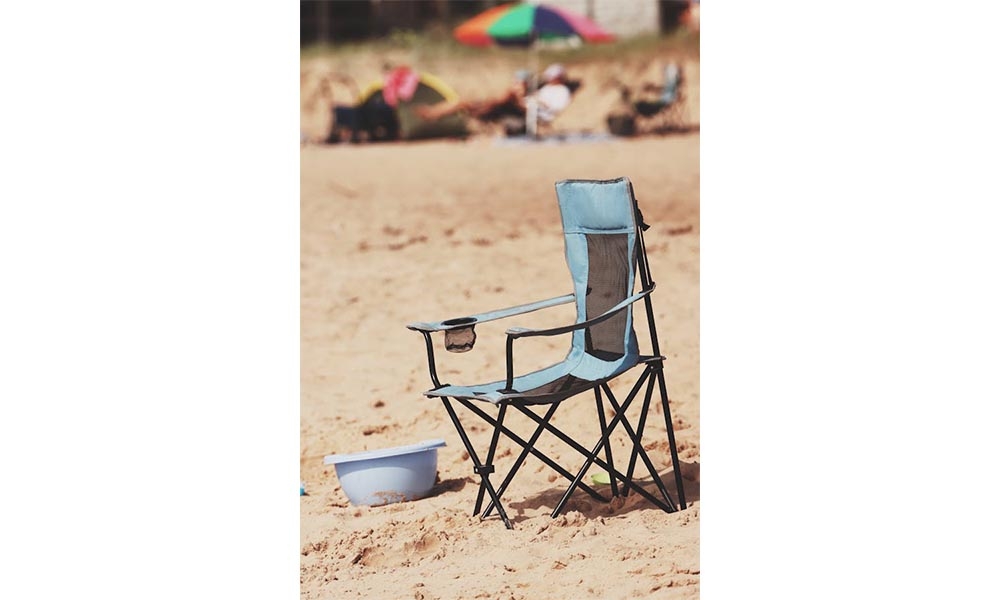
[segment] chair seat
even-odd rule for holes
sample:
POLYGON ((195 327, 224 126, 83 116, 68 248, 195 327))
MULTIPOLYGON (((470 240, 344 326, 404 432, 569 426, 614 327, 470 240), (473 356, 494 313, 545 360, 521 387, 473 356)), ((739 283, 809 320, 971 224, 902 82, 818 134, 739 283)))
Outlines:
POLYGON ((604 361, 589 355, 584 358, 570 356, 565 360, 543 369, 513 378, 514 392, 501 392, 507 383, 503 380, 486 383, 462 386, 458 385, 448 385, 423 392, 427 397, 447 397, 487 401, 496 405, 503 400, 517 400, 519 404, 529 405, 553 403, 587 390, 612 379, 637 365, 658 358, 653 356, 624 357, 614 362, 604 361), (599 362, 610 366, 602 372, 599 362))

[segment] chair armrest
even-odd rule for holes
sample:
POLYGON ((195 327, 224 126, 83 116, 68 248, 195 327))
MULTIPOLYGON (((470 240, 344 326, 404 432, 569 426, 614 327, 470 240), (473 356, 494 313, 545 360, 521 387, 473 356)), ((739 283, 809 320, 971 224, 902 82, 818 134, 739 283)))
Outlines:
POLYGON ((511 338, 529 337, 534 336, 545 336, 556 335, 590 327, 610 318, 636 301, 645 297, 651 293, 655 288, 655 283, 651 283, 650 287, 627 298, 599 316, 583 322, 565 326, 546 329, 534 329, 519 327, 513 327, 506 330, 506 334, 511 338))
POLYGON ((571 302, 575 299, 575 293, 531 303, 487 312, 460 318, 446 320, 438 322, 416 322, 408 324, 407 328, 411 330, 426 332, 445 331, 509 317, 571 302))
POLYGON ((655 288, 655 283, 651 282, 650 287, 625 299, 601 315, 592 319, 583 322, 565 326, 539 330, 520 327, 513 327, 506 330, 507 337, 506 346, 506 373, 505 386, 500 392, 510 392, 514 391, 512 387, 514 378, 513 367, 513 341, 518 338, 525 337, 557 335, 593 326, 610 318, 636 301, 649 295, 655 288))

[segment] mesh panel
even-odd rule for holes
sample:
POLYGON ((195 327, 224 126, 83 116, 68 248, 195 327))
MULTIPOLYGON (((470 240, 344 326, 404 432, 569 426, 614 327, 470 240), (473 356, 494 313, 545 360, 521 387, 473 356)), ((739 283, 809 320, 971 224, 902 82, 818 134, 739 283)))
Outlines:
MULTIPOLYGON (((628 281, 631 263, 634 258, 628 255, 628 234, 586 234, 589 265, 586 307, 587 312, 586 320, 596 318, 629 296, 628 281)), ((625 331, 629 309, 625 309, 607 320, 597 324, 586 330, 586 348, 587 352, 604 360, 616 360, 625 353, 625 331)))
POLYGON ((459 353, 466 352, 472 349, 476 340, 476 335, 473 327, 466 327, 445 331, 445 346, 448 351, 459 353))
POLYGON ((569 375, 565 375, 551 382, 527 391, 520 399, 520 403, 527 405, 547 404, 579 393, 593 388, 595 383, 569 375))
MULTIPOLYGON (((550 382, 537 387, 531 390, 525 390, 526 395, 531 396, 536 396, 562 393, 574 389, 574 384, 580 385, 581 381, 572 375, 566 375, 550 382)), ((589 382, 582 382, 584 385, 590 385, 589 382)))

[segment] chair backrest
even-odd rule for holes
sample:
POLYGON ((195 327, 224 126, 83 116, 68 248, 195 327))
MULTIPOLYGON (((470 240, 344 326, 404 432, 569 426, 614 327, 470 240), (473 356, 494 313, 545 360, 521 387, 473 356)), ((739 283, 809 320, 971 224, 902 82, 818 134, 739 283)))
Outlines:
MULTIPOLYGON (((632 295, 636 277, 637 247, 640 238, 637 230, 636 209, 631 183, 626 177, 612 180, 563 180, 555 184, 564 229, 566 257, 576 294, 577 323, 597 317, 632 295)), ((574 332, 571 354, 593 363, 594 373, 599 375, 610 367, 635 364, 638 357, 638 345, 632 322, 632 311, 630 306, 611 318, 588 328, 574 332)))

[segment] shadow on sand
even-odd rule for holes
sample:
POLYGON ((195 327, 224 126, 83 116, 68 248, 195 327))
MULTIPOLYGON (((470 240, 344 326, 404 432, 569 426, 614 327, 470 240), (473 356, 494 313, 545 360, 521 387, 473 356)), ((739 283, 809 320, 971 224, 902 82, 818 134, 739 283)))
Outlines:
MULTIPOLYGON (((661 510, 633 490, 622 501, 606 503, 598 501, 583 491, 575 490, 561 513, 561 516, 575 510, 588 519, 603 516, 616 516, 626 514, 636 510, 661 510)), ((562 479, 563 486, 558 481, 554 482, 552 488, 527 497, 523 501, 503 502, 509 517, 514 524, 523 519, 526 512, 542 509, 550 513, 558 503, 569 485, 569 481, 562 479)), ((700 499, 700 464, 696 462, 680 462, 686 503, 688 507, 700 499)), ((659 473, 664 485, 675 504, 679 504, 672 467, 659 473)), ((633 481, 656 498, 663 499, 651 477, 647 473, 646 477, 634 476, 633 481)), ((602 470, 592 468, 585 481, 605 496, 611 497, 611 485, 594 485, 589 476, 602 470)), ((486 520, 500 519, 494 510, 486 520)))

